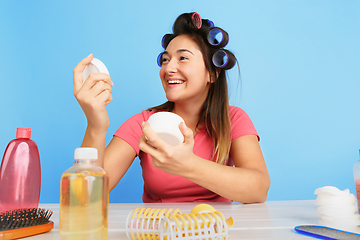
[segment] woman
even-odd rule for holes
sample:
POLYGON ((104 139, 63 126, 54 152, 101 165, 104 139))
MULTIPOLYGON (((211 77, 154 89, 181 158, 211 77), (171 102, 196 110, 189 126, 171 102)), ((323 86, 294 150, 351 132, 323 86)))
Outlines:
POLYGON ((109 120, 105 106, 112 101, 111 93, 113 84, 108 74, 91 74, 84 83, 81 75, 85 67, 93 58, 92 54, 80 62, 74 69, 74 94, 87 117, 88 123, 82 146, 97 148, 99 153, 98 163, 109 173, 111 190, 115 187, 133 162, 136 156, 140 158, 143 171, 144 183, 143 201, 148 202, 227 201, 236 201, 246 203, 265 202, 270 184, 270 179, 258 141, 259 137, 250 119, 244 111, 237 107, 229 106, 225 71, 233 66, 236 60, 232 53, 223 48, 227 42, 227 33, 219 28, 215 28, 224 38, 218 42, 212 35, 210 30, 214 29, 212 21, 201 19, 198 13, 187 13, 179 16, 173 25, 173 34, 165 34, 162 43, 165 51, 159 55, 158 62, 161 67, 159 75, 168 101, 160 106, 154 107, 135 115, 126 121, 116 132, 109 145, 105 148, 105 138, 109 124, 109 120), (156 111, 169 111, 179 115, 185 120, 179 127, 185 139, 183 143, 175 146, 170 146, 155 134, 146 121, 156 111), (228 57, 228 61, 217 60, 218 53, 225 53, 228 57))

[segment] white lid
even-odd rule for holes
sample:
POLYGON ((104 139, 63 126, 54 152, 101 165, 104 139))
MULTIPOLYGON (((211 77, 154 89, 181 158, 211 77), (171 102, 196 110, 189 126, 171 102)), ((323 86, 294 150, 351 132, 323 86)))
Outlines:
POLYGON ((98 158, 98 150, 95 148, 90 148, 82 147, 80 148, 76 148, 75 151, 74 155, 74 159, 79 160, 84 160, 88 159, 95 160, 98 158))
POLYGON ((84 70, 82 74, 83 74, 83 81, 84 81, 88 78, 91 73, 104 73, 109 74, 109 72, 104 63, 99 60, 100 59, 94 58, 93 59, 90 64, 87 65, 84 70))

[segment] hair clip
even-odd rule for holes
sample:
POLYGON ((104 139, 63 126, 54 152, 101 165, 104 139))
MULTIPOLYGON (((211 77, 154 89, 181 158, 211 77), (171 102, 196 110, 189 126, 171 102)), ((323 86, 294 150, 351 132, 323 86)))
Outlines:
POLYGON ((195 13, 192 13, 192 18, 194 22, 198 29, 200 29, 202 25, 202 22, 200 14, 196 13, 198 12, 193 12, 195 13))
POLYGON ((217 67, 226 70, 230 69, 234 66, 236 62, 236 58, 235 57, 230 51, 223 49, 217 51, 213 54, 212 61, 216 68, 217 67))
POLYGON ((207 36, 207 41, 208 39, 209 44, 215 47, 221 48, 226 46, 228 42, 228 35, 225 31, 220 28, 216 27, 214 27, 210 29, 207 36))

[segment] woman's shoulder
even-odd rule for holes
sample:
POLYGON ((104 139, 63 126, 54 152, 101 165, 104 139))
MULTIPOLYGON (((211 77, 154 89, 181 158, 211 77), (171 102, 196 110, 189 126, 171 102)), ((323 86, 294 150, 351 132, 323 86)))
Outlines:
POLYGON ((230 120, 231 122, 232 127, 239 126, 243 127, 254 128, 254 126, 250 117, 249 116, 242 108, 234 106, 230 106, 229 109, 230 120))
POLYGON ((147 121, 150 116, 155 113, 154 111, 144 110, 130 117, 130 118, 127 120, 140 122, 147 121))
POLYGON ((229 113, 231 120, 233 117, 246 116, 247 116, 247 114, 242 108, 235 106, 229 106, 229 113))
POLYGON ((230 113, 232 111, 245 111, 241 108, 236 106, 231 106, 230 104, 229 109, 230 113))
POLYGON ((232 141, 238 138, 239 137, 246 135, 256 135, 260 139, 254 125, 252 121, 248 115, 242 108, 234 106, 230 106, 229 109, 232 131, 232 141))

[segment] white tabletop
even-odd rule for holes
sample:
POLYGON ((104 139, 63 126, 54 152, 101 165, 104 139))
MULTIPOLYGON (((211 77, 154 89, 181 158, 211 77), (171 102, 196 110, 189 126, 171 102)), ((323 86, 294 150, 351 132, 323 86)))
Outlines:
MULTIPOLYGON (((231 216, 234 220, 234 226, 229 229, 229 236, 231 240, 242 239, 240 240, 251 239, 315 239, 304 235, 294 232, 294 227, 300 225, 317 225, 320 219, 320 215, 316 211, 317 206, 315 205, 313 200, 302 200, 300 201, 269 201, 265 203, 257 204, 225 203, 210 203, 215 209, 219 211, 227 218, 231 216)), ((157 208, 178 208, 184 213, 190 213, 192 208, 199 203, 171 203, 155 204, 133 203, 113 203, 109 205, 109 217, 108 228, 109 239, 127 239, 125 228, 125 223, 127 215, 133 210, 144 207, 157 208)), ((49 232, 31 237, 26 239, 58 239, 59 204, 40 204, 40 208, 51 209, 54 213, 50 220, 54 222, 54 228, 49 232)))

